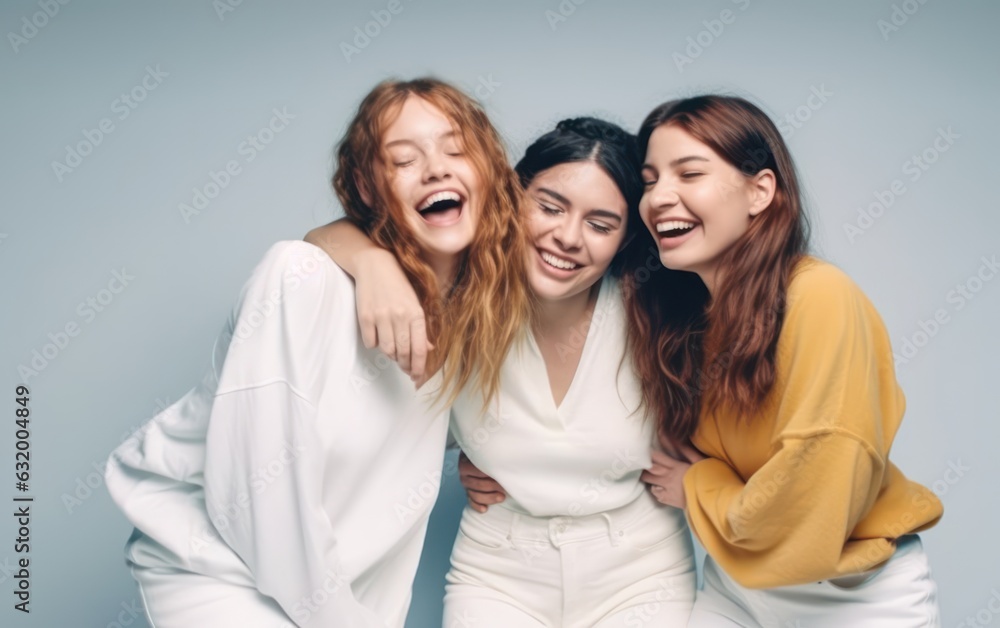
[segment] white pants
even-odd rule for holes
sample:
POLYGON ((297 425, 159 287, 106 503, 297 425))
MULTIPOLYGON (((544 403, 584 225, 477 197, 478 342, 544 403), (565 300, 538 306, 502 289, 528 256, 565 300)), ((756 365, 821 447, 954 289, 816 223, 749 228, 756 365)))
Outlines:
POLYGON ((529 517, 495 505, 482 515, 467 507, 463 514, 447 577, 444 613, 444 628, 530 628, 553 627, 578 628, 645 628, 686 626, 696 592, 696 574, 690 535, 682 511, 659 505, 646 490, 632 504, 607 512, 579 517, 529 517))
POLYGON ((852 586, 840 586, 829 581, 768 589, 748 589, 735 582, 708 556, 705 561, 703 590, 699 592, 689 625, 696 628, 911 628, 940 627, 936 584, 932 579, 927 558, 917 535, 908 535, 898 539, 896 553, 865 580, 852 586))
POLYGON ((199 574, 166 567, 142 567, 137 565, 132 567, 133 576, 138 583, 140 593, 150 626, 154 628, 185 628, 217 626, 231 626, 243 628, 292 628, 296 626, 274 599, 263 595, 255 588, 238 584, 199 574))

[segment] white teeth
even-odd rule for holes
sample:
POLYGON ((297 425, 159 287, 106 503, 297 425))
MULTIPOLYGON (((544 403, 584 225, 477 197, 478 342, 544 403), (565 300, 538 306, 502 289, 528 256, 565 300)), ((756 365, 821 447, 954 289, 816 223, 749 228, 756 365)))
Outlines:
POLYGON ((553 266, 561 269, 570 270, 577 268, 577 264, 564 260, 542 250, 541 256, 545 262, 553 266))
POLYGON ((457 202, 461 202, 461 197, 456 192, 450 191, 443 191, 441 192, 435 193, 425 199, 423 203, 418 207, 418 211, 422 211, 437 202, 445 200, 452 200, 457 202))
POLYGON ((663 233, 667 231, 688 229, 696 226, 695 223, 677 220, 670 220, 672 221, 667 221, 656 224, 656 229, 658 233, 663 233))

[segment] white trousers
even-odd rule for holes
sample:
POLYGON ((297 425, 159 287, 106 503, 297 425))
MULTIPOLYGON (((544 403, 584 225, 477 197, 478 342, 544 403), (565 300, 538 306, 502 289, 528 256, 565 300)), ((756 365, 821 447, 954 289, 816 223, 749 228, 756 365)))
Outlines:
POLYGON ((696 591, 696 576, 691 538, 682 511, 658 504, 646 490, 641 496, 629 505, 603 513, 579 517, 529 517, 495 505, 482 515, 467 507, 463 514, 447 577, 444 611, 444 628, 531 628, 554 627, 577 628, 646 628, 686 626, 696 591))
POLYGON ((735 582, 708 556, 705 561, 703 590, 699 592, 689 625, 696 628, 913 628, 940 627, 940 619, 936 585, 931 576, 930 568, 919 537, 915 535, 906 535, 898 540, 895 554, 859 584, 844 586, 828 581, 768 589, 748 589, 735 582))
POLYGON ((152 628, 180 628, 237 626, 241 628, 292 628, 296 626, 275 600, 262 594, 255 588, 169 567, 142 567, 137 565, 132 567, 132 573, 138 584, 141 598, 146 610, 147 620, 152 628))

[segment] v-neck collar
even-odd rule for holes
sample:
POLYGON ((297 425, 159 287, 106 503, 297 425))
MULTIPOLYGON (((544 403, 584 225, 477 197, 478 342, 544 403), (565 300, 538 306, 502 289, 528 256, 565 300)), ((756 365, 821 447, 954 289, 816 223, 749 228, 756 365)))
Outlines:
POLYGON ((580 357, 568 387, 561 401, 557 404, 554 397, 550 378, 545 360, 535 337, 534 330, 529 329, 527 334, 529 343, 537 358, 543 375, 547 398, 557 414, 565 407, 577 388, 583 384, 578 384, 581 372, 585 367, 594 343, 592 339, 595 333, 595 327, 604 323, 605 315, 595 323, 595 318, 605 305, 609 284, 615 280, 606 274, 601 279, 598 295, 592 313, 580 357))

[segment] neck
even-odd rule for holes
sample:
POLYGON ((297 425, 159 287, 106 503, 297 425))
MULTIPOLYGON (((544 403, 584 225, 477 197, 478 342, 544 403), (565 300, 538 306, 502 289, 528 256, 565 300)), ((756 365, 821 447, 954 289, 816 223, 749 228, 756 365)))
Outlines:
POLYGON ((699 276, 705 285, 709 293, 710 297, 714 298, 718 287, 720 285, 721 275, 717 266, 715 266, 702 270, 700 269, 695 271, 699 276))
POLYGON ((601 283, 599 280, 588 289, 568 297, 556 300, 540 300, 536 325, 537 330, 542 336, 554 332, 564 331, 577 325, 584 319, 589 311, 594 307, 601 283))
POLYGON ((461 260, 459 255, 429 255, 426 260, 436 277, 441 296, 447 296, 450 292, 456 279, 461 260))

